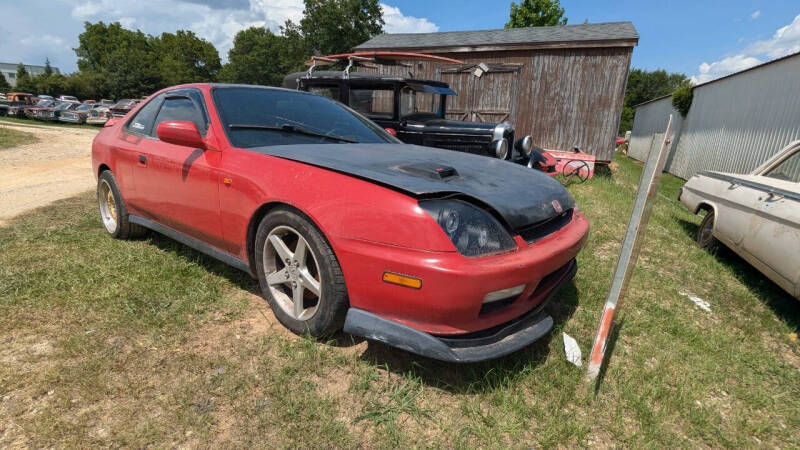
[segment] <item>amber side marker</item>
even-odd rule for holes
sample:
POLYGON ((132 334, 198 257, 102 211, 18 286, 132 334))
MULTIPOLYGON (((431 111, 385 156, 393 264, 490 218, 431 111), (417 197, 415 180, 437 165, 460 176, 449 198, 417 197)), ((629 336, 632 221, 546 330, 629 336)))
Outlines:
POLYGON ((422 280, 417 278, 386 271, 388 272, 383 272, 382 280, 385 282, 402 286, 416 289, 420 289, 422 285, 422 280))

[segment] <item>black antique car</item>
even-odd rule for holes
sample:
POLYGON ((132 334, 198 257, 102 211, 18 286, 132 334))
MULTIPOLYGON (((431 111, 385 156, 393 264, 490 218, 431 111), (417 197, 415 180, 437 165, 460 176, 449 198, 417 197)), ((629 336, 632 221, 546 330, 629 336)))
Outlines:
MULTIPOLYGON (((317 93, 345 104, 369 118, 405 143, 415 144, 482 155, 527 164, 533 146, 531 136, 516 137, 512 123, 492 123, 446 120, 447 98, 458 94, 444 82, 431 80, 422 80, 368 72, 351 72, 353 59, 344 71, 314 71, 315 65, 306 72, 297 72, 284 77, 284 87, 317 93)), ((312 61, 326 61, 325 57, 315 57, 312 61)))

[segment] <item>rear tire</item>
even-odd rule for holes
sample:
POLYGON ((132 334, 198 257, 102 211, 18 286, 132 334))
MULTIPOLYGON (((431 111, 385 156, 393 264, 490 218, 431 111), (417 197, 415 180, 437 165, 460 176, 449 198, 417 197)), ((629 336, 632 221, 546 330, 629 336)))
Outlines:
POLYGON ((98 204, 101 222, 111 237, 118 239, 127 239, 141 235, 145 232, 144 228, 138 225, 129 222, 129 216, 115 178, 113 174, 109 169, 100 174, 98 178, 97 193, 98 204))
POLYGON ((701 248, 707 249, 711 249, 717 246, 718 242, 716 238, 713 235, 715 219, 714 209, 709 209, 699 225, 696 236, 696 241, 701 248))
POLYGON ((255 260, 257 274, 262 293, 279 321, 295 334, 309 334, 317 338, 329 336, 342 328, 349 305, 346 286, 340 265, 327 240, 311 221, 301 213, 289 208, 279 208, 266 215, 260 223, 255 238, 255 260))

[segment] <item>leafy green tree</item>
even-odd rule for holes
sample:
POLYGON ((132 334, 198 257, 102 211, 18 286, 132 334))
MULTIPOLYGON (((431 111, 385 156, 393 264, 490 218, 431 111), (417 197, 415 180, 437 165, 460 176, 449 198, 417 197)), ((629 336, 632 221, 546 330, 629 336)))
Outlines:
POLYGON ((164 86, 193 82, 205 82, 214 81, 221 67, 219 55, 215 47, 209 42, 196 36, 192 31, 178 30, 175 34, 169 33, 163 33, 155 44, 160 76, 160 84, 164 86))
POLYGON ((251 27, 237 33, 234 38, 234 44, 228 55, 229 62, 225 65, 220 73, 220 80, 227 82, 280 86, 285 75, 301 66, 304 52, 300 50, 304 45, 301 39, 296 35, 284 36, 275 34, 266 28, 258 27, 251 27))
POLYGON ((635 109, 635 106, 644 102, 666 95, 671 94, 674 90, 687 81, 686 75, 681 73, 668 73, 664 70, 649 71, 638 69, 634 69, 629 72, 624 101, 623 108, 620 122, 619 133, 622 134, 626 131, 632 129, 635 109))
POLYGON ((381 33, 383 29, 384 22, 381 9, 378 0, 304 0, 305 7, 304 16, 300 21, 299 28, 309 48, 321 55, 348 52, 358 45, 381 33))
POLYGON ((94 24, 86 22, 84 32, 79 35, 79 45, 75 50, 78 57, 78 66, 81 72, 93 72, 99 75, 100 95, 118 97, 137 97, 150 94, 161 86, 158 60, 155 49, 158 45, 157 39, 138 31, 125 30, 117 21, 107 25, 102 22, 94 24))
POLYGON ((672 106, 680 113, 682 117, 686 117, 690 109, 693 99, 693 86, 691 81, 686 81, 676 88, 672 95, 672 106))
POLYGON ((11 90, 11 86, 4 75, 0 74, 0 93, 6 93, 10 91, 11 90))
POLYGON ((559 0, 521 0, 519 4, 512 1, 509 21, 506 23, 505 28, 515 28, 545 26, 566 25, 568 19, 564 16, 565 10, 560 4, 559 0))
POLYGON ((53 70, 48 57, 47 59, 46 57, 44 69, 44 74, 50 76, 48 75, 52 75, 54 71, 53 70))
POLYGON ((32 78, 25 67, 23 63, 20 62, 17 67, 16 76, 16 81, 15 90, 19 92, 25 92, 34 93, 35 87, 34 83, 32 82, 32 78))

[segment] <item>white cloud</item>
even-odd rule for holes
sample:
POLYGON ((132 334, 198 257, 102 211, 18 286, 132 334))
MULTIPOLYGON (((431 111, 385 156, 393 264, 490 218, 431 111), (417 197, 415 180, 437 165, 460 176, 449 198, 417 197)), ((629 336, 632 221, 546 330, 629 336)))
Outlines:
POLYGON ((800 13, 793 20, 790 24, 780 28, 774 33, 771 39, 759 41, 749 45, 737 54, 710 63, 704 62, 698 67, 698 73, 690 78, 696 84, 712 80, 753 66, 769 60, 776 59, 791 54, 800 52, 800 13))
POLYGON ((399 8, 382 3, 380 5, 385 23, 384 28, 385 32, 390 33, 422 33, 435 32, 439 30, 438 26, 426 18, 420 18, 404 15, 399 8))
POLYGON ((755 20, 756 19, 761 16, 761 11, 759 10, 757 10, 750 14, 751 19, 755 20))
POLYGON ((759 59, 741 54, 725 58, 719 61, 710 63, 703 62, 699 67, 699 73, 691 77, 691 81, 695 84, 703 83, 720 77, 752 67, 761 63, 759 59))

